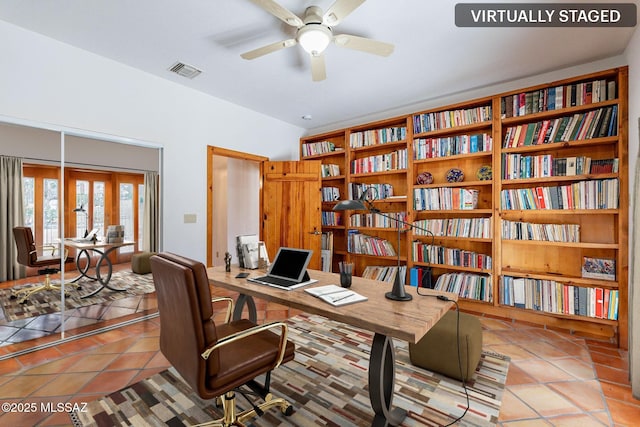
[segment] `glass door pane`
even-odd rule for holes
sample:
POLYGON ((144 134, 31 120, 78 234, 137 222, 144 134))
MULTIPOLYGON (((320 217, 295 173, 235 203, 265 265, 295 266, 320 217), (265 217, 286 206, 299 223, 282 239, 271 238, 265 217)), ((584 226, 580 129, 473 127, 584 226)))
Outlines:
MULTIPOLYGON (((134 241, 134 204, 133 206, 134 189, 133 184, 127 183, 122 183, 119 185, 120 215, 120 219, 119 224, 124 226, 124 233, 125 231, 124 239, 128 241, 134 241)), ((125 246, 120 249, 121 253, 133 252, 133 246, 125 246)))
POLYGON ((44 179, 43 184, 43 209, 44 213, 43 218, 43 244, 57 244, 59 233, 59 214, 58 181, 57 179, 44 179))

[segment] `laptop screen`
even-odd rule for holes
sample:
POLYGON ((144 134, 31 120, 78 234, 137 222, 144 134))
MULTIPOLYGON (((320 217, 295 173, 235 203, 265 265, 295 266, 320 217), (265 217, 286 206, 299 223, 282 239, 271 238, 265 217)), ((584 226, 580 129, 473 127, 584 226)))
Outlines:
POLYGON ((302 249, 281 247, 278 252, 269 270, 268 274, 277 277, 302 282, 313 251, 302 249))

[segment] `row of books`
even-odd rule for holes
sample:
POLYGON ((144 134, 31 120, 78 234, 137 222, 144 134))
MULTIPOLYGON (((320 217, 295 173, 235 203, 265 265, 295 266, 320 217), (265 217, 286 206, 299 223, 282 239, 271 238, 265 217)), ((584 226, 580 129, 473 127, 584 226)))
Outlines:
POLYGON ((618 320, 619 290, 594 287, 584 287, 565 284, 551 280, 503 276, 502 280, 499 285, 500 303, 514 307, 552 313, 583 316, 595 318, 618 320))
POLYGON ((589 157, 583 156, 576 156, 560 158, 555 158, 551 154, 528 156, 517 154, 505 154, 502 158, 502 179, 518 179, 537 178, 557 176, 571 176, 587 174, 610 173, 618 173, 619 160, 616 158, 594 160, 589 157))
POLYGON ((340 147, 336 147, 334 143, 330 141, 322 141, 318 142, 303 143, 301 147, 303 157, 304 156, 309 156, 327 153, 344 150, 340 147))
POLYGON ((428 235, 423 229, 426 230, 435 236, 459 237, 472 238, 481 238, 490 239, 492 235, 491 230, 492 219, 488 217, 483 218, 452 218, 432 219, 418 220, 413 222, 414 227, 413 232, 414 235, 428 235))
POLYGON ((461 188, 443 187, 436 188, 414 188, 414 210, 471 210, 477 208, 478 196, 478 190, 461 188))
POLYGON ((491 121, 492 118, 490 105, 472 108, 452 110, 419 114, 413 116, 414 133, 417 134, 437 130, 491 121))
POLYGON ((322 211, 321 218, 321 222, 322 226, 338 226, 342 225, 342 216, 341 212, 327 211, 322 211))
POLYGON ((337 187, 332 187, 326 186, 328 187, 322 187, 321 189, 321 193, 322 201, 325 202, 329 202, 336 201, 340 200, 340 189, 337 187))
POLYGON ((501 114, 502 118, 521 116, 538 112, 549 111, 570 107, 583 105, 611 100, 616 98, 616 80, 599 79, 590 81, 571 84, 562 86, 558 86, 506 96, 501 99, 501 114))
POLYGON ((418 262, 465 267, 476 268, 488 270, 492 268, 492 259, 490 255, 478 253, 473 251, 457 248, 453 248, 435 245, 425 244, 419 241, 414 241, 412 244, 412 257, 413 261, 418 262))
POLYGON ((409 282, 410 286, 427 288, 432 290, 435 284, 433 281, 433 273, 431 267, 421 266, 415 266, 410 269, 409 274, 409 282))
POLYGON ((363 234, 356 230, 348 230, 347 249, 350 253, 380 256, 396 256, 396 251, 390 242, 380 237, 363 234))
POLYGON ((550 241, 551 242, 580 242, 580 224, 552 224, 534 223, 506 220, 502 220, 501 225, 502 239, 521 240, 550 241))
POLYGON ((566 185, 516 189, 501 190, 500 197, 502 210, 554 209, 617 209, 619 205, 619 181, 615 179, 580 181, 566 185))
POLYGON ((431 158, 435 158, 446 157, 454 155, 482 152, 492 152, 492 138, 490 134, 484 133, 478 134, 467 134, 441 138, 419 138, 414 140, 413 149, 414 159, 419 160, 431 158))
POLYGON ((348 188, 348 195, 350 200, 360 199, 366 192, 367 200, 384 199, 394 196, 393 185, 388 183, 349 183, 348 188))
POLYGON ((617 135, 618 128, 617 124, 618 116, 617 104, 585 112, 562 117, 508 127, 505 132, 503 143, 503 148, 508 148, 562 142, 591 139, 617 135))
POLYGON ((339 176, 340 174, 340 168, 338 164, 321 164, 321 177, 330 177, 339 176))
POLYGON ((407 148, 388 153, 356 159, 351 162, 351 173, 355 174, 376 172, 407 169, 408 165, 408 150, 407 148))
POLYGON ((394 282, 399 270, 400 276, 401 284, 405 285, 404 284, 406 279, 406 266, 400 266, 400 268, 398 271, 398 266, 367 266, 363 272, 362 277, 364 278, 376 280, 385 282, 390 283, 394 283, 394 282))
POLYGON ((402 126, 403 127, 391 127, 380 129, 369 130, 350 133, 350 148, 357 148, 394 142, 402 141, 406 139, 406 127, 402 126))
POLYGON ((403 228, 404 226, 403 222, 406 222, 407 218, 407 212, 390 212, 383 215, 379 214, 353 214, 350 218, 350 226, 355 227, 365 227, 388 228, 403 228), (399 224, 398 220, 402 221, 399 224))
POLYGON ((458 297, 489 302, 493 302, 492 287, 492 279, 490 275, 482 275, 470 273, 445 273, 438 277, 434 286, 434 290, 457 293, 458 297))

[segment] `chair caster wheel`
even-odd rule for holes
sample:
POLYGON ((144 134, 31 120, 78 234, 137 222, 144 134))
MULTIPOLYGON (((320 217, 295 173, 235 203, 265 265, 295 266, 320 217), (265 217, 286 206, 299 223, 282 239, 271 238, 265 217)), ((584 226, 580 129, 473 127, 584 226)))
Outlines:
POLYGON ((18 298, 17 296, 12 294, 10 297, 11 300, 14 300, 18 298))
POLYGON ((20 300, 20 304, 25 304, 29 301, 26 299, 21 301, 20 300))
POLYGON ((282 413, 286 416, 290 416, 293 414, 294 410, 292 405, 288 405, 287 407, 282 410, 282 413))

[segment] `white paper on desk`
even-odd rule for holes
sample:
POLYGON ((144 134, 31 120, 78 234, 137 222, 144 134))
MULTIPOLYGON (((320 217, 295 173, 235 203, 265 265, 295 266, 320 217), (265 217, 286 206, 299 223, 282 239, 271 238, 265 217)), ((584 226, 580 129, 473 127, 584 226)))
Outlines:
POLYGON ((306 288, 305 291, 313 295, 334 306, 341 306, 358 302, 366 301, 368 298, 350 289, 335 285, 326 285, 312 288, 306 288))

